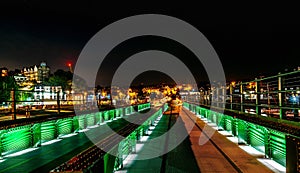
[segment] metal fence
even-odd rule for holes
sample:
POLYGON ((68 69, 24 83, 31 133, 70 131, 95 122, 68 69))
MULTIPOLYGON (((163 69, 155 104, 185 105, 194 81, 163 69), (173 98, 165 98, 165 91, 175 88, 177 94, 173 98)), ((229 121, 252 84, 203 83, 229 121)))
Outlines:
POLYGON ((284 73, 280 73, 273 76, 256 78, 252 81, 232 82, 229 83, 225 86, 215 87, 205 91, 200 89, 199 95, 192 95, 185 97, 185 101, 199 103, 205 105, 213 106, 218 107, 224 107, 227 109, 237 110, 243 112, 265 116, 273 117, 283 119, 288 119, 298 121, 300 105, 300 70, 284 73))
POLYGON ((89 107, 98 106, 99 108, 99 101, 96 96, 90 98, 87 93, 75 93, 63 92, 62 90, 54 91, 35 91, 19 90, 11 89, 13 90, 0 91, 3 92, 7 92, 7 98, 3 99, 2 97, 0 104, 0 121, 9 120, 13 120, 21 118, 29 118, 35 116, 40 116, 52 114, 59 114, 63 112, 67 112, 74 111, 74 106, 76 109, 85 110, 89 109, 89 107))

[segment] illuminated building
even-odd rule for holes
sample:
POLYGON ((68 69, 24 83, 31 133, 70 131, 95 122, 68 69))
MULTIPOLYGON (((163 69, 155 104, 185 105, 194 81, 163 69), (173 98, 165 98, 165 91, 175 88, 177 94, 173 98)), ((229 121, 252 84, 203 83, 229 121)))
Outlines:
POLYGON ((22 72, 25 77, 28 77, 26 78, 30 81, 37 81, 38 79, 38 70, 36 66, 33 67, 25 68, 24 68, 22 72))
POLYGON ((24 68, 22 72, 25 77, 30 81, 36 81, 37 83, 41 83, 46 80, 45 79, 49 78, 50 73, 50 69, 46 64, 45 62, 41 62, 40 66, 37 67, 36 64, 34 67, 24 68))
POLYGON ((65 99, 65 96, 62 91, 62 87, 60 86, 48 86, 38 85, 34 87, 34 99, 37 100, 57 100, 57 96, 59 96, 60 101, 61 100, 65 99))
POLYGON ((21 86, 28 80, 27 77, 21 74, 17 74, 19 75, 15 75, 13 76, 16 82, 19 86, 21 86))
POLYGON ((46 64, 45 62, 41 62, 40 66, 38 68, 38 78, 37 82, 40 83, 44 81, 44 80, 49 78, 50 73, 50 69, 46 64))

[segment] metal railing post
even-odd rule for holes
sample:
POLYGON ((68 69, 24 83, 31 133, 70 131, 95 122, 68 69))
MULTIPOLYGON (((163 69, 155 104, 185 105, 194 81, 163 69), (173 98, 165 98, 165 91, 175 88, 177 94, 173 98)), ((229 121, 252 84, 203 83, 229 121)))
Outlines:
POLYGON ((226 86, 222 86, 222 107, 220 108, 225 108, 226 106, 226 86))
POLYGON ((16 120, 16 102, 15 95, 16 97, 15 93, 15 89, 13 88, 12 87, 11 94, 11 99, 12 103, 11 101, 12 113, 12 120, 16 120))
POLYGON ((208 91, 205 91, 204 94, 204 104, 207 105, 208 105, 208 91))
POLYGON ((230 87, 229 85, 230 89, 229 87, 230 101, 230 108, 232 111, 233 107, 233 86, 230 82, 230 87))
POLYGON ((279 108, 279 116, 281 120, 283 117, 282 101, 282 79, 280 73, 278 75, 278 94, 279 108))
POLYGON ((57 113, 60 114, 60 95, 58 90, 57 93, 57 113))
POLYGON ((240 82, 240 111, 243 112, 244 112, 244 105, 243 107, 244 101, 243 87, 243 86, 242 82, 241 84, 240 82))
POLYGON ((216 98, 215 96, 216 100, 216 104, 217 102, 216 107, 220 107, 220 88, 217 88, 217 86, 215 91, 216 95, 216 98))
POLYGON ((208 103, 207 101, 208 105, 211 105, 212 96, 211 91, 212 90, 208 90, 208 103))
POLYGON ((256 113, 257 115, 261 115, 260 99, 260 88, 257 78, 255 78, 255 87, 256 101, 255 105, 256 107, 256 113))

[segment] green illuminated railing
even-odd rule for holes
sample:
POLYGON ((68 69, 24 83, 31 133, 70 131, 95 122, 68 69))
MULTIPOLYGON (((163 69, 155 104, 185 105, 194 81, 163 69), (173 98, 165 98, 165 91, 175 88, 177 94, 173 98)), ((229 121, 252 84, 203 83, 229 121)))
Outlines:
POLYGON ((238 142, 241 143, 247 143, 248 141, 248 133, 247 129, 248 131, 247 127, 248 123, 247 122, 242 120, 238 120, 238 142))
MULTIPOLYGON (((151 116, 142 124, 118 144, 117 149, 117 157, 115 158, 114 169, 115 170, 117 170, 121 168, 124 160, 128 157, 128 155, 135 151, 137 140, 138 142, 141 138, 143 136, 147 135, 147 131, 148 131, 150 127, 157 118, 163 114, 163 112, 167 110, 168 106, 166 103, 164 106, 157 111, 151 116)), ((140 111, 150 108, 150 103, 149 105, 142 106, 139 108, 139 112, 140 111)))
POLYGON ((95 117, 96 124, 99 124, 104 122, 103 119, 103 112, 96 112, 98 113, 94 113, 96 114, 95 117))
POLYGON ((94 114, 87 114, 85 118, 86 118, 86 123, 87 127, 95 125, 95 118, 94 114))
POLYGON ((83 116, 78 116, 78 129, 80 130, 85 129, 86 126, 85 125, 86 118, 84 117, 87 115, 81 115, 83 116))
POLYGON ((254 123, 249 123, 248 125, 248 129, 249 139, 248 143, 253 147, 259 151, 263 152, 264 153, 268 154, 268 153, 265 149, 265 145, 268 145, 268 136, 269 136, 268 132, 269 130, 261 126, 253 124, 254 123))
POLYGON ((113 110, 109 110, 109 120, 113 120, 115 117, 115 111, 113 110))
POLYGON ((219 129, 225 130, 229 132, 234 136, 237 136, 239 143, 244 143, 249 145, 261 152, 265 153, 265 156, 270 158, 282 165, 286 167, 286 141, 285 137, 287 134, 252 123, 230 116, 201 107, 197 105, 190 104, 184 101, 183 106, 189 110, 202 118, 206 118, 210 122, 216 123, 219 129))
MULTIPOLYGON (((140 140, 143 135, 148 135, 147 131, 151 125, 155 125, 152 123, 168 109, 168 105, 164 103, 160 108, 150 112, 152 114, 144 114, 145 116, 141 115, 142 117, 138 119, 138 124, 131 123, 127 123, 119 132, 121 132, 117 135, 113 134, 99 143, 98 144, 102 146, 100 150, 96 145, 73 157, 73 158, 54 169, 53 172, 75 170, 80 170, 84 172, 92 172, 96 171, 105 172, 113 172, 118 169, 122 168, 124 159, 129 156, 129 154, 136 152, 136 143, 140 140), (105 152, 102 147, 106 148, 110 152, 105 152), (119 138, 118 135, 121 135, 126 138, 119 138), (88 160, 86 162, 82 162, 82 160, 88 160), (81 160, 78 160, 79 157, 81 160)), ((126 107, 119 116, 121 116, 128 111, 133 111, 133 107, 126 107)), ((141 111, 150 106, 145 106, 138 111, 141 111)), ((115 111, 115 116, 119 115, 117 114, 118 110, 115 111)), ((101 114, 96 114, 96 117, 100 115, 101 114)), ((138 108, 136 105, 134 108, 138 108)), ((135 116, 140 116, 139 114, 135 116)), ((106 114, 109 115, 109 113, 106 114)))
POLYGON ((151 108, 150 107, 150 103, 148 103, 144 104, 138 105, 138 110, 139 112, 143 110, 151 108))
POLYGON ((54 120, 50 121, 49 121, 41 123, 41 138, 42 142, 52 140, 56 138, 57 137, 56 134, 56 121, 54 120))
POLYGON ((125 115, 130 115, 133 111, 133 107, 131 105, 130 107, 126 107, 125 110, 125 115))
POLYGON ((24 126, 13 128, 6 130, 1 130, 0 132, 1 138, 0 136, 1 142, 1 150, 2 152, 6 152, 8 153, 20 150, 25 149, 32 146, 32 140, 31 129, 30 125, 25 125, 27 126, 24 126))
POLYGON ((40 146, 41 144, 41 123, 36 123, 38 124, 34 124, 31 128, 33 139, 33 141, 32 146, 35 147, 40 146))
MULTIPOLYGON (((85 114, 77 116, 48 121, 27 125, 11 128, 3 130, 0 130, 0 156, 5 154, 14 152, 22 150, 28 148, 41 146, 41 143, 51 140, 55 139, 60 136, 72 133, 87 128, 87 127, 102 123, 105 121, 112 120, 115 118, 124 116, 124 112, 127 115, 134 113, 133 105, 128 107, 105 111, 93 113, 85 114)), ((150 103, 145 103, 147 104, 139 105, 141 110, 150 108, 150 103)))
MULTIPOLYGON (((270 141, 269 145, 270 149, 270 153, 269 153, 271 158, 272 158, 279 163, 286 166, 286 143, 285 134, 275 131, 271 130, 270 133, 270 141)), ((296 153, 296 150, 295 151, 296 153)))
POLYGON ((72 129, 73 123, 73 119, 71 118, 67 118, 63 119, 57 120, 56 125, 57 123, 57 127, 58 135, 63 135, 72 133, 73 127, 72 129))

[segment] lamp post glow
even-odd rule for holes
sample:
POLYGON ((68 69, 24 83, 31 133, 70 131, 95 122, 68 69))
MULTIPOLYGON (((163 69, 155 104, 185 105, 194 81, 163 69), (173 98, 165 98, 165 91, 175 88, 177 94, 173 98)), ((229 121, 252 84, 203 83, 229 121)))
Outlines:
POLYGON ((72 64, 73 63, 68 62, 67 65, 68 66, 71 73, 73 73, 72 64))

